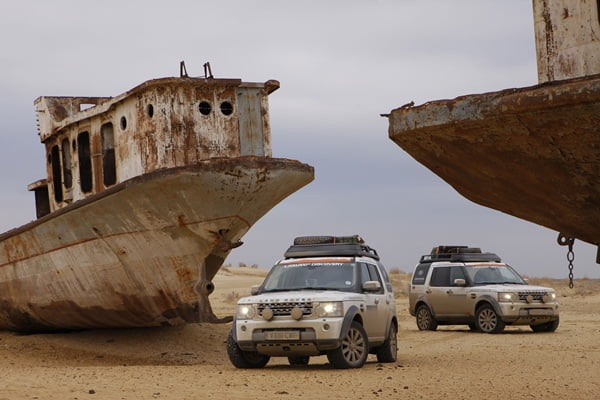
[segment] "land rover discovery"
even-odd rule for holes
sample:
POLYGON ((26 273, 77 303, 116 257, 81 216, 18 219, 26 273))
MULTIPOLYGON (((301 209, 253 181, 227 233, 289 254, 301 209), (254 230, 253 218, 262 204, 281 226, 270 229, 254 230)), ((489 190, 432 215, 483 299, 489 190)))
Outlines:
POLYGON ((479 248, 470 248, 466 246, 438 246, 433 249, 429 255, 422 256, 414 271, 409 289, 409 312, 414 316, 419 330, 436 330, 438 325, 457 325, 466 324, 473 330, 489 333, 501 332, 506 325, 529 325, 534 332, 554 332, 559 324, 559 306, 553 288, 529 285, 511 266, 501 262, 500 257, 492 253, 482 253, 479 248))
POLYGON ((329 362, 336 368, 359 368, 363 366, 369 353, 376 354, 378 362, 392 362, 396 360, 398 327, 395 302, 389 277, 375 250, 365 244, 358 235, 345 237, 325 236, 298 237, 285 253, 285 258, 276 263, 261 285, 252 288, 252 296, 242 298, 238 301, 236 315, 227 342, 228 355, 233 365, 239 368, 260 368, 266 365, 272 356, 287 357, 290 365, 307 365, 311 356, 327 355, 329 362))

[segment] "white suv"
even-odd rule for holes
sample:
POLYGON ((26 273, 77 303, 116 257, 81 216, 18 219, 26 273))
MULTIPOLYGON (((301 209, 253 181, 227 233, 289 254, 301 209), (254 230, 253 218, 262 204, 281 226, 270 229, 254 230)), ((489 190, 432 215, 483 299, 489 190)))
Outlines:
POLYGON ((528 285, 526 281, 512 268, 493 253, 482 253, 479 248, 470 248, 466 246, 438 246, 432 250, 431 254, 423 256, 415 269, 409 289, 409 312, 415 317, 419 330, 436 330, 438 325, 468 325, 470 329, 490 333, 501 332, 506 325, 529 325, 534 332, 554 332, 559 324, 559 307, 554 289, 546 287, 528 285))
POLYGON ((227 343, 228 354, 233 365, 239 368, 260 368, 266 365, 271 356, 285 356, 291 365, 307 365, 310 357, 326 354, 330 363, 336 368, 361 368, 369 353, 376 354, 379 362, 392 362, 396 361, 398 327, 395 302, 389 277, 375 250, 366 245, 360 237, 356 235, 345 237, 322 236, 298 237, 285 254, 286 258, 276 263, 261 285, 252 288, 252 296, 238 300, 236 316, 227 343))

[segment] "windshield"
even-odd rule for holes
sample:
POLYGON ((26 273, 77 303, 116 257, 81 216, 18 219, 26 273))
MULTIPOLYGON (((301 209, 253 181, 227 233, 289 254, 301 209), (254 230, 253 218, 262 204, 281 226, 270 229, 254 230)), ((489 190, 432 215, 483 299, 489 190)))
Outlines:
POLYGON ((357 272, 356 263, 352 262, 306 262, 302 263, 279 264, 273 267, 273 268, 263 283, 262 292, 311 289, 357 291, 356 278, 357 272))
POLYGON ((475 285, 494 284, 525 284, 524 280, 519 276, 517 272, 507 265, 493 265, 495 266, 486 265, 484 266, 470 266, 465 268, 469 277, 471 282, 475 285))

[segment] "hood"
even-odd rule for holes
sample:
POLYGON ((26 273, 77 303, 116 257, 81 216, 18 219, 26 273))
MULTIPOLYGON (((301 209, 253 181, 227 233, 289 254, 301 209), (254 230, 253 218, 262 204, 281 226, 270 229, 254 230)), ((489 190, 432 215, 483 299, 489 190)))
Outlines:
POLYGON ((489 284, 487 285, 480 285, 470 287, 472 288, 476 288, 479 290, 484 288, 490 291, 499 292, 552 292, 556 291, 552 288, 547 287, 530 285, 510 284, 489 284))
POLYGON ((314 302, 333 301, 356 300, 361 300, 361 295, 357 293, 344 292, 333 290, 296 290, 294 291, 278 292, 266 293, 254 296, 250 296, 242 298, 238 301, 238 304, 262 303, 285 302, 314 302))

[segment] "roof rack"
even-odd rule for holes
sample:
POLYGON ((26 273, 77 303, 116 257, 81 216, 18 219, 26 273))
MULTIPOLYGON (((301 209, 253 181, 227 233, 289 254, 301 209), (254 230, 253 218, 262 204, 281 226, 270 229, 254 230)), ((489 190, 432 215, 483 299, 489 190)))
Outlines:
POLYGON ((289 258, 317 257, 320 256, 365 256, 380 260, 376 250, 365 244, 364 240, 358 235, 351 236, 304 236, 295 238, 293 243, 284 254, 284 257, 289 258))
POLYGON ((428 263, 438 261, 465 262, 501 262, 501 258, 494 253, 483 253, 480 248, 473 248, 466 246, 443 245, 434 247, 429 255, 423 255, 420 260, 420 263, 428 263))

